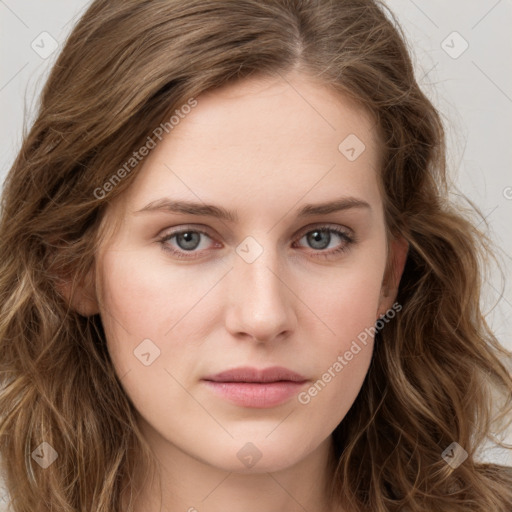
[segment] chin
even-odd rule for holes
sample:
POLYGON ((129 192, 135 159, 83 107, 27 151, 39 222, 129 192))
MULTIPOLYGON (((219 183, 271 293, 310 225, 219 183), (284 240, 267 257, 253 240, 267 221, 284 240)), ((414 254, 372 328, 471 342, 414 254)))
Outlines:
POLYGON ((242 474, 253 474, 275 472, 287 469, 293 466, 309 455, 321 441, 310 448, 300 439, 295 439, 289 436, 285 440, 282 435, 274 440, 265 439, 265 435, 261 434, 261 438, 257 438, 248 436, 245 441, 234 441, 229 448, 221 449, 216 458, 206 461, 212 465, 226 471, 242 474))

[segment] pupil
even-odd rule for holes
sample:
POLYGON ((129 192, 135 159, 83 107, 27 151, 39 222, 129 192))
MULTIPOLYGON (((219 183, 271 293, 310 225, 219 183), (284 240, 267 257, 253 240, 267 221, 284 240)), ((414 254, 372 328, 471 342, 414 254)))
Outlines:
POLYGON ((318 244, 320 244, 320 246, 321 247, 315 246, 315 248, 320 249, 327 247, 330 237, 328 232, 320 230, 316 230, 312 233, 311 237, 313 238, 313 245, 318 244), (322 244, 321 241, 322 237, 326 238, 325 239, 326 244, 322 244))
POLYGON ((190 250, 196 248, 193 246, 197 245, 197 239, 195 244, 194 242, 194 237, 198 238, 197 237, 198 235, 197 233, 189 232, 183 232, 178 238, 178 240, 183 239, 185 246, 181 248, 190 250), (187 244, 192 244, 190 245, 187 244))

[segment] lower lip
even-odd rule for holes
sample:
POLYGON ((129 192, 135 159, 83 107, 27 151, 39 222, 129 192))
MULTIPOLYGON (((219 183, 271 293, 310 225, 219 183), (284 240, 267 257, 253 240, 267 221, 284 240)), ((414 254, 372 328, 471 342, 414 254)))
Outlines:
POLYGON ((227 399, 239 406, 254 408, 268 408, 280 405, 288 400, 293 396, 297 394, 307 381, 298 382, 290 381, 284 381, 265 383, 225 382, 204 381, 214 392, 227 399))

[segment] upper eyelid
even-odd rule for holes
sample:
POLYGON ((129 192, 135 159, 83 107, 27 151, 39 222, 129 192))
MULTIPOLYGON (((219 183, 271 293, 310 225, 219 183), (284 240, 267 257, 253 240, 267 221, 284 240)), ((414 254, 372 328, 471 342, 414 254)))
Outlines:
POLYGON ((347 234, 352 235, 355 233, 351 228, 337 224, 329 223, 321 223, 319 224, 314 224, 306 226, 298 231, 298 236, 302 236, 307 233, 316 229, 324 229, 328 230, 332 229, 336 231, 347 231, 347 234))
MULTIPOLYGON (((174 234, 186 231, 197 231, 202 232, 210 236, 209 231, 217 231, 207 226, 190 224, 184 224, 161 230, 161 233, 166 234, 174 234)), ((316 223, 313 223, 306 226, 297 231, 297 234, 301 234, 306 233, 312 230, 324 228, 325 229, 338 229, 345 230, 353 234, 354 230, 347 226, 334 223, 324 222, 325 223, 320 222, 316 223)))

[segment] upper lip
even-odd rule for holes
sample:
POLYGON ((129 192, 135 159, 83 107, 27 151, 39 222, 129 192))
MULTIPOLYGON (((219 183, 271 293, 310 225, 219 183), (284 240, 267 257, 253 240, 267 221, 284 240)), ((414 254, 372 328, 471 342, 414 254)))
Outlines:
POLYGON ((203 378, 203 380, 218 382, 237 382, 268 383, 282 381, 287 381, 302 382, 307 380, 305 377, 284 367, 275 366, 263 369, 258 369, 250 367, 240 367, 221 372, 217 374, 209 376, 203 378))

